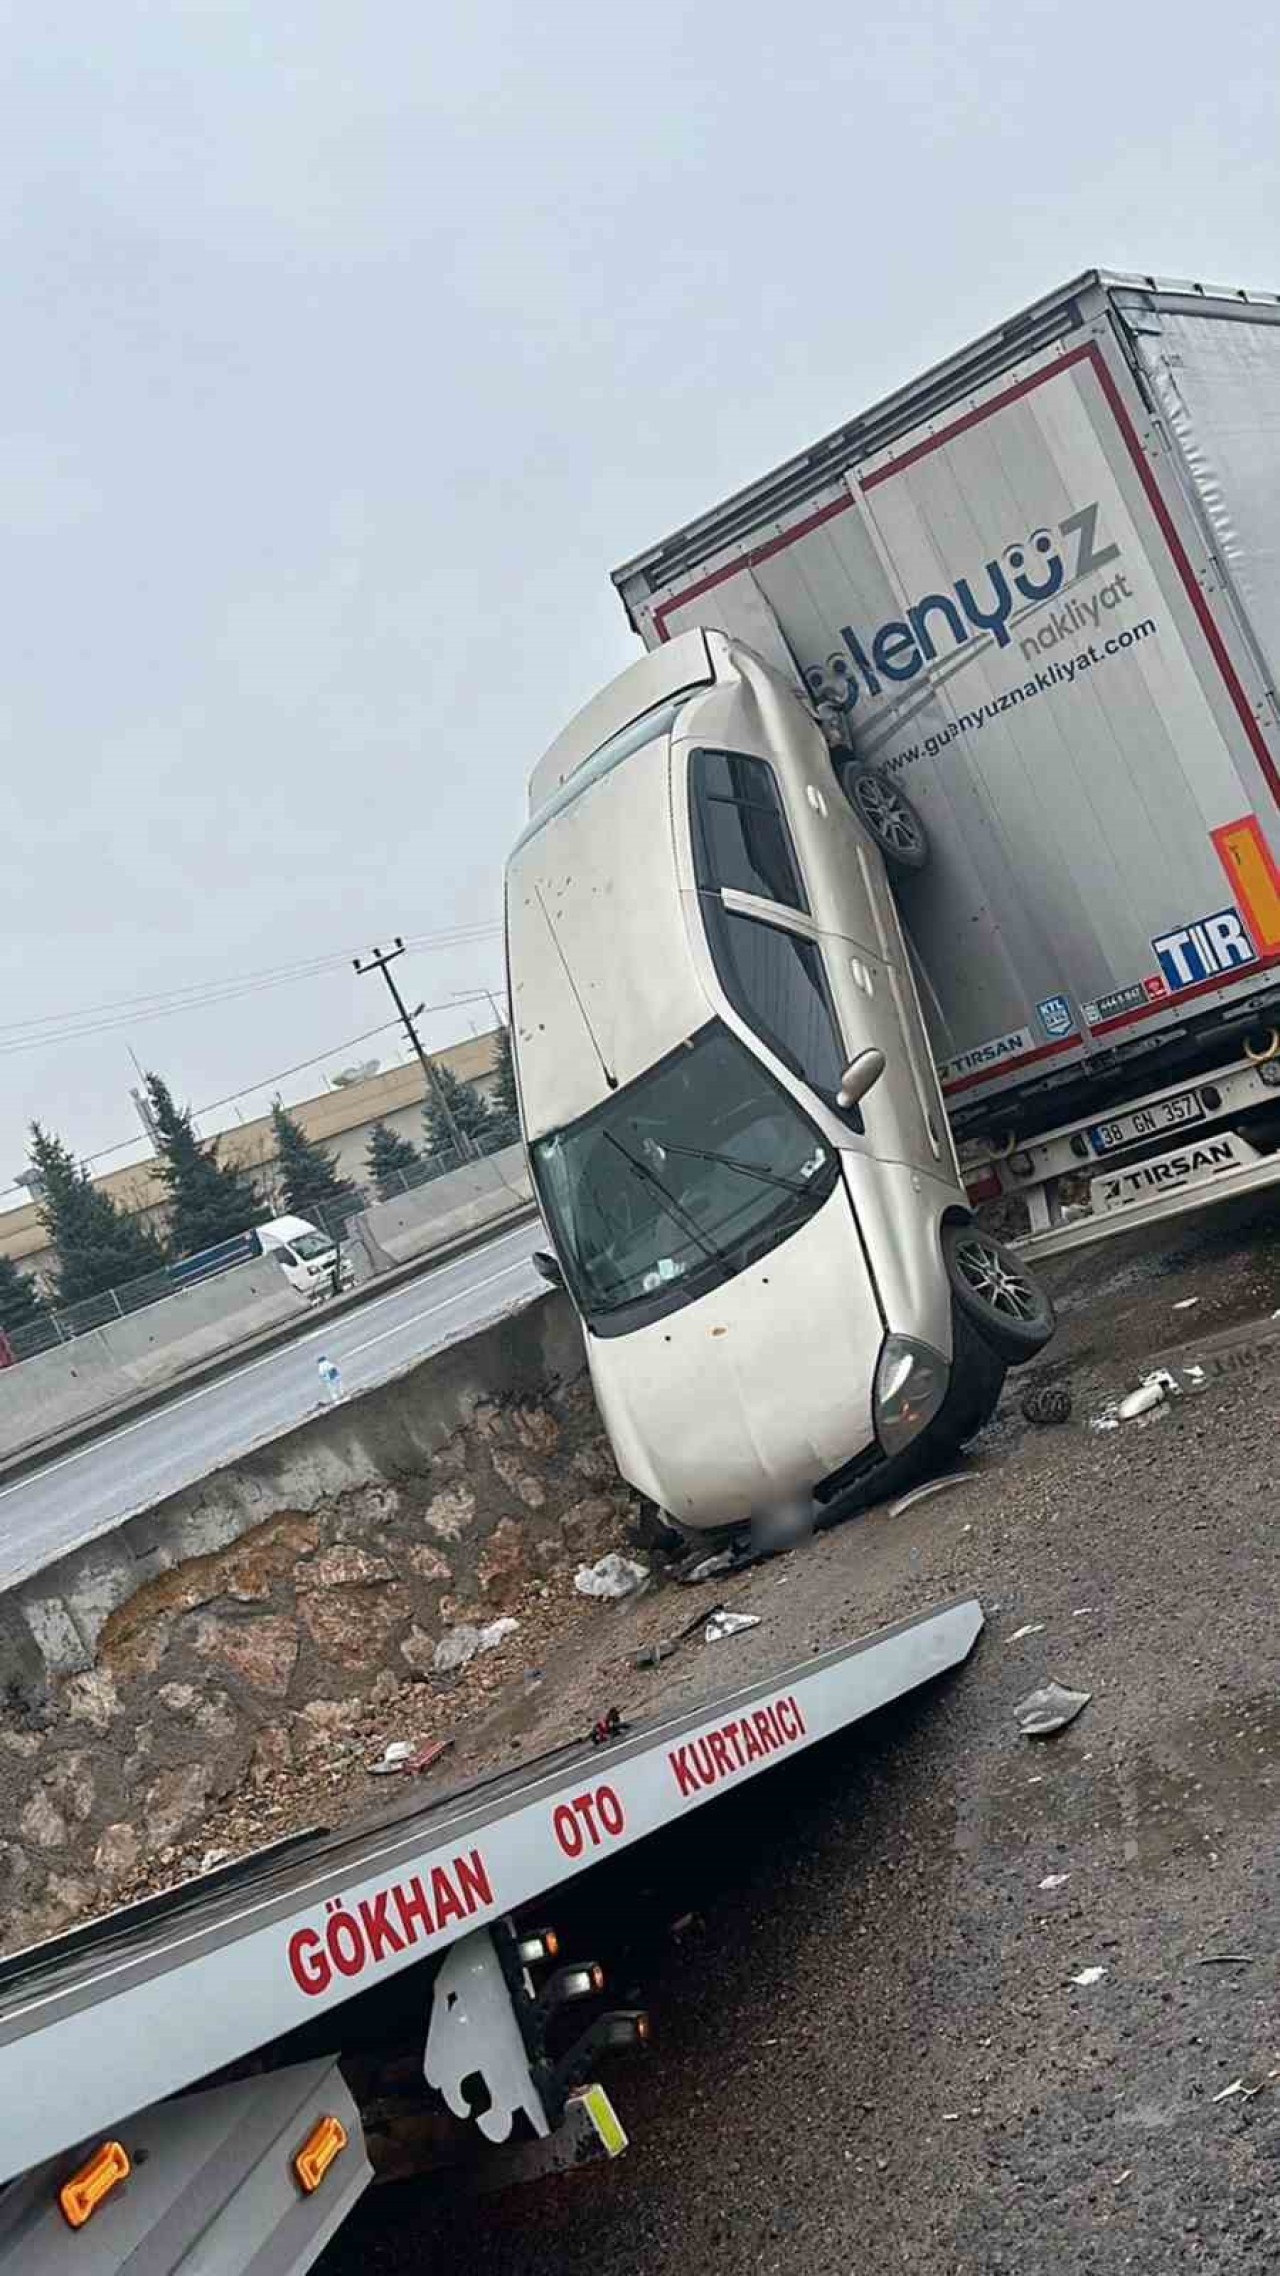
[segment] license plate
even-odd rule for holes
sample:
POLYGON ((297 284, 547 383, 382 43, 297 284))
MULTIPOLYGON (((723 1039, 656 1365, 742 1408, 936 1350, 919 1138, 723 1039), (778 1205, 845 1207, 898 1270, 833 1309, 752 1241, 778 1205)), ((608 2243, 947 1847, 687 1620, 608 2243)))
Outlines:
POLYGON ((1093 1126, 1088 1133, 1095 1154, 1106 1155, 1129 1145, 1205 1120, 1206 1111, 1197 1092, 1187 1091, 1093 1126))

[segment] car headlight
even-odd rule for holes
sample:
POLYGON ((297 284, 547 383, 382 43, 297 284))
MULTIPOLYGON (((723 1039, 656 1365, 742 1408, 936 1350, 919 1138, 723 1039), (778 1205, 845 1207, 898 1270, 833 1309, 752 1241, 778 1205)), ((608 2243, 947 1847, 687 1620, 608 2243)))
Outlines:
POLYGON ((947 1393, 950 1373, 949 1363, 933 1348, 905 1336, 889 1335, 881 1350, 873 1392, 873 1411, 877 1437, 886 1456, 893 1456, 904 1450, 936 1416, 947 1393))

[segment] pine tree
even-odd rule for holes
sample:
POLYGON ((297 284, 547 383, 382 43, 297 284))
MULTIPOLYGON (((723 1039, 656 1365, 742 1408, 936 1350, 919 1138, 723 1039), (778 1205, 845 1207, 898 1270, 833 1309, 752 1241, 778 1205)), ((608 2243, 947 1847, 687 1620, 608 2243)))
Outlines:
POLYGON ((302 1128, 277 1099, 271 1110, 276 1147, 278 1180, 287 1212, 314 1219, 328 1206, 340 1212, 359 1198, 353 1185, 341 1176, 325 1148, 308 1138, 302 1128))
POLYGON ((511 1032, 508 1025, 500 1029, 495 1064, 495 1082, 491 1102, 491 1113, 495 1135, 500 1134, 510 1143, 520 1137, 519 1102, 511 1032))
POLYGON ((170 1194, 169 1244, 175 1257, 188 1257, 236 1236, 261 1220, 265 1212, 252 1178, 247 1170, 218 1159, 215 1141, 204 1145, 195 1133, 190 1109, 177 1107, 163 1078, 150 1072, 144 1080, 156 1129, 159 1172, 170 1194))
POLYGON ((57 1257, 57 1300, 67 1306, 162 1269, 165 1259, 160 1243, 138 1217, 125 1214, 95 1182, 57 1137, 32 1124, 31 1160, 42 1187, 38 1205, 40 1220, 48 1232, 57 1257))
POLYGON ((404 1190, 404 1177, 422 1169, 423 1158, 419 1150, 408 1140, 391 1130, 381 1119, 373 1126, 367 1150, 367 1169, 381 1199, 385 1200, 404 1190))
POLYGON ((424 1122, 428 1155, 457 1154, 454 1134, 437 1102, 439 1091, 443 1092, 454 1123, 466 1138, 481 1142, 492 1137, 494 1122, 489 1105, 473 1084, 461 1080, 438 1059, 434 1064, 436 1083, 430 1086, 424 1108, 424 1122))
POLYGON ((44 1315, 45 1307, 35 1282, 19 1269, 8 1256, 0 1255, 0 1331, 13 1331, 44 1315))

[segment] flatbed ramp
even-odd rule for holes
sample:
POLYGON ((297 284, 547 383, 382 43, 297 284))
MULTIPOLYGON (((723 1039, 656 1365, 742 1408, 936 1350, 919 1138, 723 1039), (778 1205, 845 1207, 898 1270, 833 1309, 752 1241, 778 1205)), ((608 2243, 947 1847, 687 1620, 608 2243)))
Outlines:
MULTIPOLYGON (((956 1601, 737 1689, 722 1690, 644 1727, 634 1726, 598 1745, 586 1740, 508 1772, 439 1794, 375 1825, 304 1835, 0 1963, 0 2183, 219 2072, 486 1925, 516 1913, 605 1856, 629 1846, 963 1663, 981 1633, 982 1608, 971 1599, 956 1601)), ((333 2046, 341 2048, 342 2018, 333 2015, 333 2046)))

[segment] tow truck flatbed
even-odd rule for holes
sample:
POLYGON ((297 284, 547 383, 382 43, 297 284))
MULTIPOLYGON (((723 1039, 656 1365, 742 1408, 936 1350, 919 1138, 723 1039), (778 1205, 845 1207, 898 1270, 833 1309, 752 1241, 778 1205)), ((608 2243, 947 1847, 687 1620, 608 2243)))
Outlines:
POLYGON ((964 1662, 983 1627, 980 1605, 969 1599, 950 1603, 738 1689, 727 1689, 600 1745, 583 1742, 505 1773, 436 1795, 373 1825, 302 1835, 0 1963, 0 2183, 219 2072, 477 1930, 514 1914, 598 1860, 639 1840, 964 1662))

